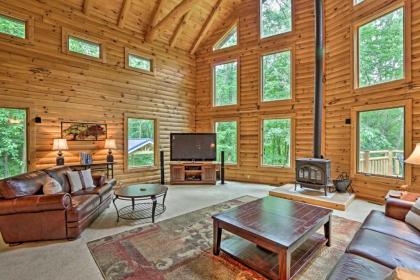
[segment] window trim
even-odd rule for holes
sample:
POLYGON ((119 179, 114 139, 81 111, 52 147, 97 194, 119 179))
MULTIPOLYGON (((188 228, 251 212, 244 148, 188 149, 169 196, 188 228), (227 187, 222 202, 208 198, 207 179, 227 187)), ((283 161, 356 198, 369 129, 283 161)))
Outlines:
POLYGON ((273 171, 280 172, 286 174, 290 174, 290 172, 295 172, 295 160, 296 158, 295 153, 296 153, 295 149, 296 129, 295 131, 296 122, 295 117, 297 116, 293 113, 294 114, 280 114, 264 115, 259 117, 258 132, 258 159, 259 157, 258 164, 258 169, 265 171, 273 171), (266 165, 263 164, 263 124, 264 120, 272 120, 275 119, 290 119, 291 121, 290 138, 291 136, 290 143, 291 141, 290 148, 290 166, 286 167, 266 165))
POLYGON ((387 90, 400 87, 406 87, 412 81, 411 62, 411 9, 410 0, 400 0, 379 9, 373 14, 368 14, 360 19, 357 19, 353 22, 351 30, 351 69, 351 73, 352 89, 353 93, 363 93, 380 90, 387 90), (401 79, 378 84, 364 87, 359 87, 359 28, 392 12, 400 8, 403 8, 404 14, 404 77, 401 79))
POLYGON ((260 64, 259 69, 259 93, 258 106, 277 106, 280 104, 290 104, 295 102, 296 75, 295 56, 295 46, 292 47, 261 53, 259 57, 260 64), (291 70, 291 97, 288 99, 280 100, 264 101, 263 98, 264 91, 263 62, 263 57, 272 54, 282 53, 290 50, 291 56, 290 55, 291 70))
POLYGON ((62 30, 62 52, 66 54, 85 59, 87 59, 99 62, 106 63, 105 46, 105 44, 101 41, 96 39, 92 36, 88 36, 82 33, 81 33, 74 31, 69 30, 63 27, 62 30), (100 55, 100 57, 98 58, 91 56, 86 55, 75 52, 69 50, 69 47, 68 43, 69 37, 73 37, 95 44, 99 45, 100 55))
POLYGON ((239 107, 240 105, 240 94, 241 90, 240 75, 240 57, 236 57, 234 58, 213 63, 211 66, 211 98, 212 109, 217 110, 231 110, 239 107), (232 63, 233 62, 237 62, 237 100, 236 104, 222 105, 216 106, 215 103, 216 97, 215 92, 216 94, 215 88, 216 90, 215 83, 216 81, 215 76, 215 72, 216 66, 226 64, 232 63))
POLYGON ((267 37, 262 38, 262 0, 259 0, 258 11, 258 32, 259 40, 262 41, 277 39, 280 37, 285 36, 290 36, 294 34, 296 29, 295 22, 295 0, 291 0, 291 21, 292 21, 291 25, 291 29, 290 31, 279 34, 272 35, 267 37))
POLYGON ((412 99, 407 99, 403 100, 398 100, 389 102, 372 104, 359 106, 355 106, 351 108, 351 171, 350 173, 352 178, 362 181, 376 183, 389 184, 396 185, 409 184, 411 183, 412 165, 408 164, 404 165, 404 179, 372 174, 359 173, 357 169, 357 155, 359 143, 358 130, 359 114, 360 112, 385 109, 388 109, 400 107, 404 107, 405 109, 404 121, 405 125, 404 136, 405 136, 404 143, 404 151, 405 157, 409 156, 413 150, 412 143, 412 99))
POLYGON ((154 171, 159 169, 159 134, 160 136, 159 129, 159 119, 151 117, 148 117, 144 115, 125 113, 124 116, 124 173, 133 173, 143 171, 154 171), (128 119, 130 118, 139 119, 150 120, 154 121, 154 164, 150 166, 146 166, 131 168, 129 168, 128 163, 128 119))
POLYGON ((136 50, 125 47, 124 49, 125 51, 124 57, 125 55, 124 63, 125 69, 135 71, 144 74, 155 76, 156 74, 156 69, 155 58, 152 56, 136 50), (129 55, 131 55, 139 57, 145 59, 150 60, 151 64, 151 71, 149 71, 129 66, 129 55))
POLYGON ((19 20, 25 22, 25 38, 16 37, 16 36, 3 33, 0 33, 0 38, 9 41, 19 43, 24 43, 28 44, 33 43, 34 39, 34 17, 29 15, 0 8, 0 14, 5 17, 12 19, 19 20))
POLYGON ((227 51, 238 48, 240 44, 240 39, 239 22, 239 18, 235 19, 233 23, 229 25, 229 27, 227 30, 220 39, 216 41, 217 42, 212 45, 212 49, 213 53, 215 53, 227 51), (214 49, 216 45, 220 44, 224 39, 226 39, 235 26, 236 26, 237 34, 237 44, 232 46, 219 49, 214 49))
POLYGON ((219 122, 236 122, 237 124, 237 150, 237 162, 236 164, 232 163, 225 163, 225 166, 229 169, 239 168, 240 166, 240 117, 227 117, 225 118, 221 117, 217 117, 212 119, 212 130, 215 134, 216 132, 216 123, 219 122))

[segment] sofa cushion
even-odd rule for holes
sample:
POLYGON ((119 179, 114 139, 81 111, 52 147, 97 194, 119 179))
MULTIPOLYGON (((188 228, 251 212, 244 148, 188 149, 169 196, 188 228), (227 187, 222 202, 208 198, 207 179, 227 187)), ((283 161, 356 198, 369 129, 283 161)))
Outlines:
POLYGON ((85 217, 92 213, 94 211, 96 211, 100 203, 100 199, 98 195, 91 195, 85 194, 87 195, 72 196, 72 207, 70 207, 67 211, 67 221, 70 222, 76 222, 81 220, 85 217))
POLYGON ((70 167, 64 166, 56 166, 58 167, 54 167, 46 169, 45 171, 48 175, 56 180, 60 183, 63 188, 63 192, 70 193, 70 185, 67 178, 66 173, 66 172, 71 171, 70 167))
POLYGON ((361 256, 388 267, 394 269, 397 267, 404 267, 410 269, 418 269, 418 265, 420 262, 420 245, 415 244, 396 237, 368 229, 361 228, 356 234, 354 238, 348 247, 346 252, 361 256))
POLYGON ((416 229, 408 224, 402 221, 385 216, 384 212, 376 211, 372 211, 366 219, 362 226, 363 229, 368 229, 390 235, 403 240, 414 243, 420 246, 420 232, 416 229))
POLYGON ((30 195, 34 195, 40 192, 43 186, 48 180, 48 176, 45 172, 41 171, 32 172, 23 174, 11 178, 5 179, 0 181, 0 195, 5 198, 8 199, 30 195))
POLYGON ((99 196, 100 198, 101 204, 108 196, 112 189, 112 185, 110 184, 106 184, 101 187, 99 187, 81 190, 76 192, 72 193, 72 196, 77 196, 89 194, 94 194, 99 196))
POLYGON ((356 255, 345 253, 339 260, 332 271, 331 271, 326 279, 331 280, 344 280, 348 279, 369 280, 383 280, 388 274, 392 272, 392 269, 370 260, 356 255))
POLYGON ((420 231, 420 199, 417 199, 416 203, 413 205, 411 209, 406 216, 405 221, 407 223, 413 226, 418 230, 420 231))

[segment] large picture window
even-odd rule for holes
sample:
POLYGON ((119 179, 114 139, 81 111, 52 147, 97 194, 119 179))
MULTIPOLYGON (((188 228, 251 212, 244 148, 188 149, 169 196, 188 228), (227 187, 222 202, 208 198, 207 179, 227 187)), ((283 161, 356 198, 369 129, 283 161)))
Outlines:
POLYGON ((127 134, 126 139, 127 169, 132 169, 152 167, 156 166, 156 131, 157 127, 156 120, 150 119, 135 118, 131 117, 126 117, 126 132, 127 134))
POLYGON ((282 167, 286 167, 287 168, 291 166, 291 119, 264 119, 262 122, 262 166, 282 167))
POLYGON ((358 113, 358 122, 357 137, 358 147, 357 154, 358 158, 357 163, 357 170, 359 173, 401 178, 404 178, 404 163, 405 155, 404 151, 405 139, 405 107, 398 107, 396 108, 391 108, 366 111, 362 111, 358 113))
POLYGON ((27 111, 23 109, 0 108, 0 179, 18 175, 27 171, 27 111))
POLYGON ((238 89, 238 62, 236 61, 215 65, 213 69, 213 82, 214 106, 218 106, 235 105, 238 103, 238 97, 237 93, 238 89))
POLYGON ((280 52, 266 55, 262 56, 261 69, 262 67, 262 101, 269 101, 284 100, 291 99, 292 90, 291 51, 283 51, 285 52, 280 52))
POLYGON ((261 38, 265 38, 281 34, 292 31, 292 0, 260 0, 260 28, 261 38))
POLYGON ((404 46, 404 8, 400 7, 357 28, 357 48, 356 87, 361 88, 404 79, 405 74, 404 59, 405 55, 404 46))
POLYGON ((225 152, 225 163, 230 164, 237 164, 238 144, 238 121, 219 121, 215 123, 215 131, 217 134, 217 161, 221 162, 220 161, 220 152, 223 151, 225 152))

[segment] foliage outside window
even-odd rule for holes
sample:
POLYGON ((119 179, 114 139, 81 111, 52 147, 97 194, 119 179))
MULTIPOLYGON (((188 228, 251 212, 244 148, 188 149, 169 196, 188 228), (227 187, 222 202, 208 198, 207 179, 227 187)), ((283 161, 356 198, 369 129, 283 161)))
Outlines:
POLYGON ((150 59, 135 55, 131 54, 128 54, 128 64, 130 68, 133 68, 143 70, 148 72, 152 72, 153 71, 152 60, 150 59))
POLYGON ((27 145, 26 118, 26 110, 22 109, 18 109, 0 108, 0 179, 18 175, 27 171, 27 153, 26 149, 27 145))
POLYGON ((0 33, 2 33, 16 37, 23 39, 27 38, 26 37, 26 22, 22 20, 1 15, 0 16, 0 33))
POLYGON ((404 9, 400 8, 392 12, 366 24, 360 27, 358 31, 359 41, 358 53, 359 65, 358 73, 359 77, 359 87, 365 87, 402 79, 404 78, 404 9))
POLYGON ((229 121, 223 122, 215 122, 215 130, 217 134, 217 161, 221 162, 220 161, 220 152, 223 151, 225 152, 225 162, 229 164, 237 164, 237 141, 238 137, 237 132, 237 121, 229 121))
POLYGON ((100 44, 92 42, 72 36, 68 36, 68 49, 71 53, 72 52, 99 59, 101 56, 101 48, 100 44))
POLYGON ((237 61, 221 64, 214 66, 214 74, 213 72, 214 80, 214 106, 220 106, 233 105, 237 104, 237 80, 238 76, 237 69, 237 61))
POLYGON ((290 99, 291 97, 291 85, 292 81, 291 66, 291 51, 286 51, 277 53, 266 55, 262 57, 262 101, 270 101, 290 99))
POLYGON ((128 169, 147 167, 155 166, 155 121, 149 119, 127 118, 127 125, 128 141, 127 145, 128 151, 128 169))
POLYGON ((358 166, 357 168, 359 173, 371 174, 383 176, 404 178, 404 161, 405 157, 404 153, 405 133, 404 117, 405 111, 404 107, 397 107, 399 108, 383 109, 363 112, 359 112, 358 119, 358 148, 357 152, 358 158, 358 166))
POLYGON ((234 27, 230 29, 226 35, 218 42, 217 42, 213 48, 213 50, 218 50, 231 47, 237 45, 237 25, 234 25, 234 27))
POLYGON ((264 38, 289 32, 292 30, 292 0, 261 0, 260 9, 261 16, 260 21, 260 26, 261 38, 264 38))
POLYGON ((262 163, 264 166, 283 167, 290 167, 291 156, 290 146, 291 148, 291 119, 267 119, 262 121, 262 163))

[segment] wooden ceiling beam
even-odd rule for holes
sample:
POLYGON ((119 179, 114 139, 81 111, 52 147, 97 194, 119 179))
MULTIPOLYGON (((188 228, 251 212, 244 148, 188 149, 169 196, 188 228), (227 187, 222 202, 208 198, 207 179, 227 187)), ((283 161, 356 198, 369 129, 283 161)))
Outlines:
POLYGON ((86 15, 88 15, 92 5, 93 1, 94 0, 84 0, 83 5, 83 13, 86 15))
POLYGON ((156 25, 158 19, 159 11, 161 10, 162 6, 163 0, 158 0, 158 1, 155 8, 153 12, 152 21, 151 19, 150 29, 156 25))
POLYGON ((184 0, 180 3, 172 10, 159 22, 153 26, 146 36, 146 41, 150 42, 154 40, 161 30, 176 22, 184 15, 189 11, 191 10, 193 6, 199 0, 184 0))
POLYGON ((213 23, 216 18, 217 11, 218 11, 221 6, 221 3, 224 1, 222 0, 218 0, 216 4, 213 8, 205 23, 200 31, 199 35, 196 40, 190 52, 192 54, 194 54, 200 45, 206 34, 209 30, 213 23))
POLYGON ((129 9, 131 5, 132 0, 123 0, 122 6, 120 12, 118 20, 118 27, 123 28, 127 17, 128 15, 129 9))
POLYGON ((191 16, 191 10, 184 15, 174 31, 173 35, 170 40, 170 46, 173 47, 174 47, 184 26, 187 24, 191 16))

